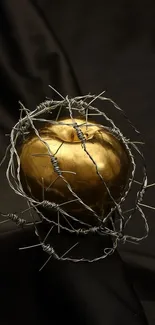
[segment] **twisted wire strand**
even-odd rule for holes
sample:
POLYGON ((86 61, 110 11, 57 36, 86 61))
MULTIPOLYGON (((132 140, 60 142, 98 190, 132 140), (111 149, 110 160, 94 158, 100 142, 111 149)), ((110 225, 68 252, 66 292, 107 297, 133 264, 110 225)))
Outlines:
POLYGON ((19 215, 15 213, 4 213, 0 212, 0 214, 1 216, 6 218, 6 219, 0 222, 0 224, 1 224, 11 221, 13 222, 18 226, 23 228, 25 226, 30 226, 35 224, 33 223, 41 223, 41 221, 37 221, 39 220, 32 222, 27 222, 27 220, 23 218, 19 217, 19 215))
POLYGON ((21 218, 16 214, 12 213, 4 214, 5 213, 0 213, 1 215, 2 216, 9 219, 5 220, 6 222, 10 220, 16 223, 17 226, 19 226, 23 227, 27 222, 25 219, 21 218))
MULTIPOLYGON (((66 251, 65 251, 63 255, 61 256, 58 255, 53 247, 48 243, 46 244, 45 242, 47 238, 47 235, 43 241, 42 242, 39 238, 39 244, 34 245, 26 247, 22 247, 18 249, 22 250, 41 246, 44 252, 46 252, 49 256, 48 258, 42 266, 39 271, 43 271, 42 270, 50 260, 52 257, 57 260, 62 261, 70 261, 75 263, 82 262, 87 262, 89 263, 96 262, 105 258, 109 255, 113 254, 117 246, 118 238, 116 238, 113 244, 113 247, 104 248, 103 250, 104 254, 100 256, 92 259, 84 258, 85 257, 79 258, 75 258, 65 257, 68 253, 74 249, 79 243, 80 242, 77 242, 66 251)), ((38 231, 36 235, 39 236, 38 231)), ((51 232, 51 229, 50 230, 51 232)))
MULTIPOLYGON (((82 131, 79 127, 77 123, 75 121, 73 117, 71 106, 69 101, 67 96, 67 98, 69 109, 70 116, 73 122, 73 127, 76 131, 78 137, 82 144, 84 150, 89 157, 91 161, 92 161, 95 166, 96 170, 96 174, 97 173, 99 177, 102 181, 109 195, 115 206, 115 207, 118 211, 120 216, 123 218, 122 212, 120 206, 121 205, 118 205, 112 196, 109 189, 104 180, 98 169, 98 167, 92 156, 89 153, 86 148, 86 144, 85 143, 86 139, 82 131)), ((103 222, 100 217, 98 220, 103 222)), ((105 223, 105 218, 104 221, 105 223)))

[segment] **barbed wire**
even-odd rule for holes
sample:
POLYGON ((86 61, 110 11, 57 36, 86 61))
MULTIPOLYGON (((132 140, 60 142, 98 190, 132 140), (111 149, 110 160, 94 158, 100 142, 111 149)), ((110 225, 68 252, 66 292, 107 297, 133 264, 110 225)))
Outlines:
MULTIPOLYGON (((20 102, 20 119, 11 130, 10 137, 10 142, 0 166, 4 161, 9 152, 9 160, 6 172, 7 181, 12 190, 18 195, 24 198, 28 203, 28 209, 24 210, 23 213, 27 211, 32 214, 32 209, 36 212, 40 220, 35 223, 33 217, 31 222, 27 222, 26 219, 22 218, 16 213, 0 214, 5 218, 0 224, 4 223, 10 220, 16 223, 17 226, 25 227, 27 225, 32 225, 39 240, 39 244, 45 252, 49 254, 48 262, 52 257, 58 260, 71 260, 75 262, 85 261, 90 262, 96 261, 104 258, 115 251, 119 242, 125 243, 127 241, 134 243, 138 243, 148 236, 149 230, 147 219, 143 210, 146 207, 155 209, 142 203, 147 189, 153 187, 155 183, 148 185, 147 180, 147 170, 144 156, 138 146, 144 143, 142 139, 133 140, 123 134, 112 119, 103 111, 101 111, 93 105, 97 99, 103 102, 110 102, 113 106, 125 119, 125 120, 139 137, 140 133, 116 103, 109 98, 103 97, 104 91, 97 96, 89 94, 85 96, 79 96, 74 98, 64 97, 60 94, 51 86, 50 87, 61 97, 61 101, 47 100, 37 106, 34 111, 30 111, 20 102), (99 178, 102 182, 113 204, 109 212, 105 215, 105 211, 98 213, 87 204, 79 197, 65 177, 65 173, 72 173, 76 175, 73 171, 64 171, 60 169, 59 163, 56 154, 60 149, 63 144, 63 142, 57 150, 55 154, 52 153, 50 147, 36 126, 36 122, 51 125, 65 125, 73 127, 84 151, 92 162, 99 178), (21 167, 20 158, 18 150, 19 143, 22 143, 32 132, 45 146, 52 165, 57 177, 49 186, 53 186, 53 183, 59 179, 65 184, 72 195, 74 199, 64 202, 60 204, 46 200, 43 193, 43 199, 40 201, 25 192, 22 185, 21 176, 21 167), (103 119, 102 123, 96 125, 101 129, 95 133, 97 138, 102 129, 107 130, 117 139, 122 142, 130 160, 131 169, 130 176, 124 191, 120 198, 116 201, 113 196, 98 168, 97 164, 92 156, 87 149, 87 140, 81 128, 84 126, 88 128, 97 124, 88 120, 92 116, 99 116, 103 119), (42 223, 44 221, 52 225, 51 228, 57 227, 59 232, 64 231, 77 236, 92 234, 100 236, 111 236, 113 244, 113 248, 104 248, 102 256, 96 257, 91 260, 85 257, 75 258, 67 257, 68 253, 74 249, 78 244, 73 245, 63 256, 59 256, 51 245, 41 240, 36 227, 37 222, 42 223), (94 226, 84 221, 65 211, 65 205, 76 201, 97 220, 99 226, 94 226), (125 234, 125 227, 137 211, 139 213, 144 223, 144 233, 141 237, 137 237, 125 234), (129 211, 123 211, 122 205, 126 200, 130 193, 134 183, 137 183, 140 187, 137 192, 134 205, 129 211), (137 166, 133 150, 137 153, 141 160, 141 164, 143 176, 141 181, 135 181, 135 175, 137 166), (48 209, 52 212, 57 214, 57 221, 49 218, 42 212, 40 208, 48 209), (68 112, 68 116, 71 120, 71 123, 59 120, 63 109, 68 112), (82 116, 83 122, 79 124, 73 114, 75 113, 82 116), (115 225, 115 218, 112 217, 115 211, 119 218, 119 227, 115 225), (60 222, 60 217, 64 219, 66 223, 65 225, 60 222), (53 113, 57 113, 56 119, 51 119, 53 113), (111 228, 106 225, 110 222, 111 228), (47 118, 42 117, 46 114, 47 118), (129 216, 125 215, 130 212, 129 216)), ((44 154, 36 153, 32 155, 37 156, 44 154)))

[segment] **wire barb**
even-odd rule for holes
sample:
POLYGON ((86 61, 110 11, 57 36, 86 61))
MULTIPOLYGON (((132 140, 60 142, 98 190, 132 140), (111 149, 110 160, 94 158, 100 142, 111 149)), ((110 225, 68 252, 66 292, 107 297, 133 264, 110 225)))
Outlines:
POLYGON ((2 223, 10 221, 10 220, 16 223, 17 226, 19 226, 23 227, 27 222, 25 219, 21 218, 16 214, 12 213, 6 214, 1 213, 1 214, 3 217, 7 217, 8 219, 4 221, 2 221, 2 223))

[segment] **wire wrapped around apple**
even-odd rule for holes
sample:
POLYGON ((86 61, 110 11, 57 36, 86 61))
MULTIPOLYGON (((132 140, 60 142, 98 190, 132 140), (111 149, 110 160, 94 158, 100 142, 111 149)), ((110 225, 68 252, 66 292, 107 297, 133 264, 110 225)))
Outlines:
POLYGON ((124 144, 113 134, 109 130, 94 122, 87 122, 87 126, 84 120, 76 117, 75 121, 79 127, 85 139, 85 148, 82 144, 77 132, 72 123, 72 118, 60 120, 66 124, 48 124, 39 130, 39 137, 35 134, 31 135, 23 144, 20 153, 21 180, 24 191, 30 196, 40 201, 46 200, 58 204, 64 204, 63 208, 67 212, 78 218, 88 222, 92 225, 97 224, 97 220, 91 212, 86 210, 85 208, 73 194, 73 192, 87 205, 97 213, 102 219, 114 204, 113 200, 118 201, 124 191, 128 181, 130 168, 130 158, 124 144), (50 152, 55 158, 62 173, 63 179, 58 173, 51 162, 51 157, 50 152), (73 191, 72 193, 69 189, 67 183, 69 183, 73 191))

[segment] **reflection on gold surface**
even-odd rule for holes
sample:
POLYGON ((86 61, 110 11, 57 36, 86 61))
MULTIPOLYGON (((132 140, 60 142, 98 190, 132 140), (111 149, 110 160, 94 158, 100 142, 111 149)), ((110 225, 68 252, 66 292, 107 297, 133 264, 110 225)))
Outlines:
MULTIPOLYGON (((49 125, 39 131, 41 137, 48 145, 52 154, 56 157, 60 169, 65 172, 62 174, 69 183, 76 194, 87 204, 97 212, 99 213, 102 208, 107 209, 112 202, 102 181, 96 171, 96 167, 84 150, 73 126, 59 125, 49 125)), ((21 149, 20 159, 21 163, 21 178, 24 190, 30 195, 42 201, 44 195, 44 199, 57 203, 61 203, 70 200, 74 199, 63 180, 54 172, 47 146, 35 135, 25 141, 21 149)), ((93 158, 97 165, 98 169, 115 200, 119 198, 124 189, 128 179, 130 164, 130 160, 123 144, 105 129, 96 124, 95 126, 80 126, 81 129, 86 139, 86 149, 93 158)), ((64 205, 66 211, 72 212, 77 215, 84 212, 82 206, 77 202, 64 205)), ((64 119, 65 123, 72 123, 72 119, 64 119)), ((84 122, 82 119, 76 119, 78 125, 84 122)))

